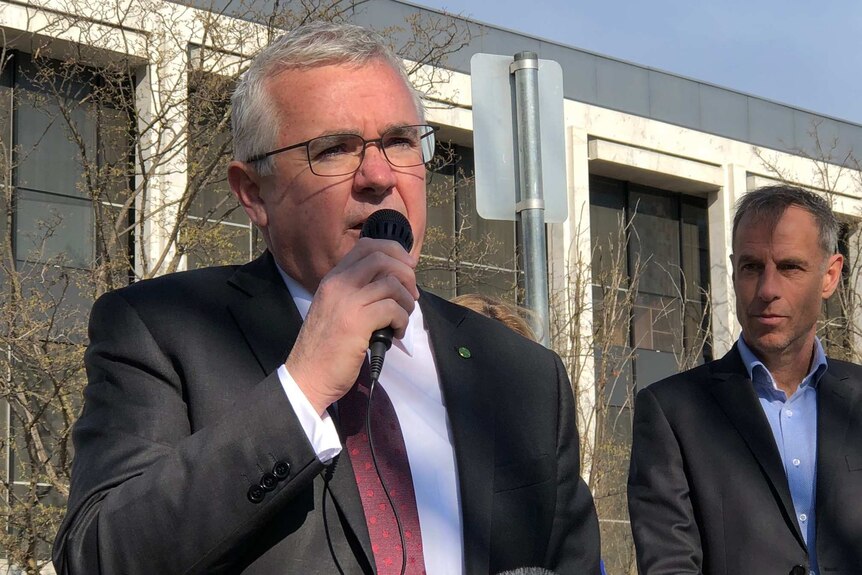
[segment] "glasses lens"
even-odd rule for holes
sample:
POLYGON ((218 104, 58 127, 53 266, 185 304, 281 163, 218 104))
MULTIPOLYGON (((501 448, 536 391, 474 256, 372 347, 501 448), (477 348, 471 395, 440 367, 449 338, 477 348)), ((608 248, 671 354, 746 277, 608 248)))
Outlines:
POLYGON ((364 141, 359 135, 339 134, 338 135, 324 136, 309 141, 307 145, 309 162, 312 170, 315 174, 325 176, 332 176, 349 174, 357 170, 361 161, 362 152, 364 147, 364 141))
POLYGON ((391 129, 382 136, 382 141, 385 154, 390 163, 397 167, 412 167, 427 163, 433 156, 433 129, 429 126, 405 126, 391 129), (430 148, 428 141, 430 137, 430 148))

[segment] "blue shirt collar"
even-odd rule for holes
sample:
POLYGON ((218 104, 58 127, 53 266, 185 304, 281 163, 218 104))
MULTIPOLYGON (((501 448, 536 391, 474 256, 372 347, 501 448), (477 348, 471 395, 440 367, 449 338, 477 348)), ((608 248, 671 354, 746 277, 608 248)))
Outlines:
MULTIPOLYGON (((757 385, 767 385, 773 389, 779 390, 771 374, 764 364, 757 358, 745 342, 741 334, 737 342, 737 347, 750 379, 757 385)), ((814 344, 814 353, 809 372, 800 384, 800 388, 810 386, 815 388, 821 377, 828 367, 826 356, 819 338, 815 337, 814 344)))

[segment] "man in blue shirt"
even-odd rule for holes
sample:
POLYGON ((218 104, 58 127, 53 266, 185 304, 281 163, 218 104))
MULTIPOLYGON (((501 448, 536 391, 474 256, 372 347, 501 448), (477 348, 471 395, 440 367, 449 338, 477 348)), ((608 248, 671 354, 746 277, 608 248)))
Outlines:
POLYGON ((739 199, 733 225, 733 277, 737 314, 742 333, 736 345, 723 358, 654 384, 638 394, 635 406, 632 455, 628 489, 630 514, 640 573, 648 575, 702 573, 777 575, 860 573, 862 568, 862 367, 826 357, 815 332, 823 301, 834 293, 842 276, 843 258, 837 251, 838 223, 827 202, 818 195, 788 185, 757 189, 739 199))

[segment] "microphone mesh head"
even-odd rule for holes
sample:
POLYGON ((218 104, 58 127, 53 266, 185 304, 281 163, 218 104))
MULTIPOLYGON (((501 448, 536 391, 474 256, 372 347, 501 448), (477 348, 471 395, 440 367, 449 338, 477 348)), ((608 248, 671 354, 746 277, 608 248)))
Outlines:
POLYGON ((361 237, 368 237, 374 239, 386 239, 396 241, 401 244, 408 253, 412 248, 414 240, 410 224, 406 217, 398 211, 390 209, 381 209, 371 214, 362 226, 361 233, 361 237))

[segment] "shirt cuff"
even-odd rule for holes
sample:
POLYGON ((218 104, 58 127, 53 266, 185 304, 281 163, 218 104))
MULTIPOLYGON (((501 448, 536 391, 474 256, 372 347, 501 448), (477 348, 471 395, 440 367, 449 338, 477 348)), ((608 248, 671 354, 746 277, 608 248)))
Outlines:
POLYGON ((308 439, 319 460, 326 465, 341 451, 342 447, 335 425, 329 413, 325 411, 321 418, 308 399, 299 387, 283 363, 277 370, 279 379, 290 403, 308 439))

